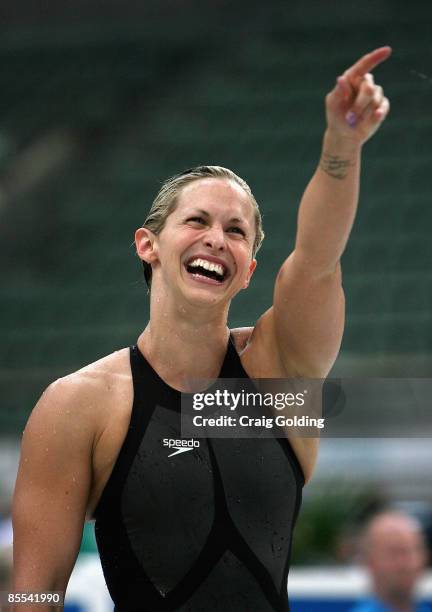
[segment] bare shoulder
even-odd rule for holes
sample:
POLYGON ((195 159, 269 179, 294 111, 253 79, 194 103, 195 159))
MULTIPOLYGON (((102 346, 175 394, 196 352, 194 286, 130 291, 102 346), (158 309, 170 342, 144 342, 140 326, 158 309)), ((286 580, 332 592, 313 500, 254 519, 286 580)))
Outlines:
POLYGON ((277 358, 278 354, 272 345, 272 335, 265 331, 263 321, 267 316, 266 312, 257 322, 256 326, 238 328, 232 329, 231 332, 236 349, 240 357, 243 366, 248 374, 252 378, 266 378, 283 377, 285 373, 281 371, 280 361, 277 358))
POLYGON ((110 412, 109 408, 122 393, 126 393, 130 386, 129 349, 121 349, 51 383, 44 392, 35 407, 29 419, 29 423, 36 420, 39 416, 48 418, 52 416, 55 420, 63 419, 93 434, 96 440, 103 429, 110 412))
POLYGON ((243 327, 230 329, 235 346, 238 353, 241 354, 247 346, 250 339, 252 335, 254 327, 243 327))
MULTIPOLYGON (((274 321, 271 308, 261 316, 255 327, 238 328, 231 330, 236 349, 239 354, 243 367, 251 378, 287 378, 291 376, 295 377, 296 373, 294 369, 290 372, 281 362, 277 348, 274 343, 274 321)), ((302 468, 306 484, 311 478, 317 461, 319 438, 303 438, 296 436, 287 435, 302 468)))
POLYGON ((233 329, 232 333, 237 351, 239 353, 243 366, 250 377, 255 378, 282 378, 295 374, 292 372, 287 372, 280 359, 280 355, 275 342, 274 318, 272 309, 268 309, 258 320, 255 326, 233 329))
POLYGON ((87 365, 80 369, 56 381, 70 384, 71 389, 78 386, 82 389, 93 390, 99 390, 104 389, 111 391, 111 386, 117 383, 129 375, 129 348, 123 348, 87 365))

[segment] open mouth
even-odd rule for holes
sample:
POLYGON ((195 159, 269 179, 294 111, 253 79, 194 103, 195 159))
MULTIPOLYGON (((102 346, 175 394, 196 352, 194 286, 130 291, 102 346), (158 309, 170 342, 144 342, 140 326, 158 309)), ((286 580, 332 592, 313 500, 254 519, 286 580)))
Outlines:
POLYGON ((220 263, 214 263, 201 258, 194 258, 185 264, 187 272, 197 278, 208 279, 214 283, 221 284, 225 281, 229 274, 227 267, 220 263))

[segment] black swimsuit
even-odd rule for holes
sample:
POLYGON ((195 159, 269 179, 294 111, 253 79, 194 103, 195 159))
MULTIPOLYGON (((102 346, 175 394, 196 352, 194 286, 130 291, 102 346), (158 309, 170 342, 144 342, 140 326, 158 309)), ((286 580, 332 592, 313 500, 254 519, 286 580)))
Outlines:
MULTIPOLYGON (((130 425, 113 470, 94 513, 96 538, 107 586, 115 605, 115 612, 199 611, 260 612, 288 611, 287 582, 293 529, 301 502, 304 479, 300 465, 287 439, 199 439, 199 446, 173 455, 174 449, 164 446, 164 439, 180 439, 180 393, 167 385, 157 374, 134 345, 130 350, 134 395, 130 425)), ((247 378, 231 338, 220 374, 220 378, 247 378)))

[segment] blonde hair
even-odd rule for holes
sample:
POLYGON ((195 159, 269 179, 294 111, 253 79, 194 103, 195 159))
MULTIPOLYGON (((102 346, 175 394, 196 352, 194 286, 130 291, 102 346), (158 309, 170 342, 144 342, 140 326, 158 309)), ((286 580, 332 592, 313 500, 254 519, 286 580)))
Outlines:
MULTIPOLYGON (((264 237, 261 214, 257 203, 248 184, 244 180, 229 169, 219 166, 209 166, 205 165, 189 169, 181 173, 169 178, 164 182, 153 203, 143 226, 157 235, 161 232, 168 217, 176 207, 181 190, 188 184, 194 181, 205 178, 224 178, 232 180, 240 186, 246 193, 249 197, 254 210, 255 226, 255 237, 252 250, 252 257, 254 257, 259 249, 264 237)), ((146 281, 149 289, 151 285, 152 269, 150 264, 143 261, 144 275, 146 281)))

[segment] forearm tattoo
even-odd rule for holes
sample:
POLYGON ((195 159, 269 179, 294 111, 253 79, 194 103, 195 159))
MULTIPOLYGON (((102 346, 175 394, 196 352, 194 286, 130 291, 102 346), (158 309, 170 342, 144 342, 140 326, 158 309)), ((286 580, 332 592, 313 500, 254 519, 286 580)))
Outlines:
POLYGON ((323 152, 320 162, 320 166, 322 170, 332 177, 341 180, 343 180, 347 175, 349 167, 353 165, 351 161, 347 159, 343 159, 336 155, 331 155, 323 152))

